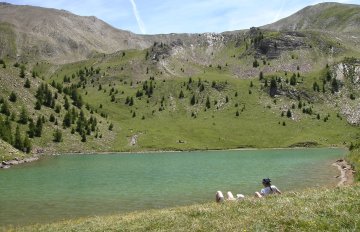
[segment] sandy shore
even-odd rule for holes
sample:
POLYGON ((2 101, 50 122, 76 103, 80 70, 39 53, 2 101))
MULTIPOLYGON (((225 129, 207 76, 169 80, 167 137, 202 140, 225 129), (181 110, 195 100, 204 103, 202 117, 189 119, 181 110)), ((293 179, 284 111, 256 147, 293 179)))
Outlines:
POLYGON ((354 182, 354 172, 355 172, 350 164, 348 164, 344 159, 340 159, 333 163, 332 165, 337 167, 340 172, 340 175, 336 177, 340 179, 340 180, 337 185, 339 187, 343 186, 350 185, 354 182))

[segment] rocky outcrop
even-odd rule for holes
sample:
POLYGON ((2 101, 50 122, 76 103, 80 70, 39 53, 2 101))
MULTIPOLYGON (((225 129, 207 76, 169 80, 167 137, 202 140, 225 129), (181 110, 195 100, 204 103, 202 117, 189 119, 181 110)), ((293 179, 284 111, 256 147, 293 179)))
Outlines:
POLYGON ((36 157, 24 158, 25 159, 16 158, 13 160, 6 161, 2 161, 0 164, 0 168, 5 169, 10 168, 11 166, 20 164, 27 163, 35 161, 39 159, 39 157, 38 157, 34 156, 36 157))
POLYGON ((276 38, 265 38, 261 40, 256 44, 255 45, 256 50, 258 58, 259 57, 265 55, 267 59, 274 59, 278 58, 281 54, 282 52, 287 51, 292 51, 302 49, 307 49, 311 47, 305 42, 306 38, 304 34, 297 32, 288 32, 281 35, 280 35, 276 38))

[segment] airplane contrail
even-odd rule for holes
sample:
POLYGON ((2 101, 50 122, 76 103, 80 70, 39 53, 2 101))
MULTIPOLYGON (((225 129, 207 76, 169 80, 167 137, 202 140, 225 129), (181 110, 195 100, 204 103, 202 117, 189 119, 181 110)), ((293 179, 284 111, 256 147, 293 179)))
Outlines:
POLYGON ((135 1, 136 0, 130 0, 131 4, 132 4, 133 12, 137 22, 139 28, 142 34, 146 34, 146 31, 145 26, 143 22, 137 9, 137 7, 135 1))
POLYGON ((285 6, 286 1, 282 0, 281 6, 276 15, 274 19, 273 18, 273 22, 277 21, 282 13, 282 12, 284 8, 284 4, 285 6))

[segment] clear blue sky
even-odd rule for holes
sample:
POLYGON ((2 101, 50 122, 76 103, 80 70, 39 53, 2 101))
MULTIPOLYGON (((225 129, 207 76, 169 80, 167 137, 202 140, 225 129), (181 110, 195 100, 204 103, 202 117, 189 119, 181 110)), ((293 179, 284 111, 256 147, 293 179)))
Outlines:
MULTIPOLYGON (((103 20, 116 28, 128 30, 141 34, 182 33, 220 32, 232 30, 246 29, 252 26, 260 26, 277 21, 277 20, 290 15, 306 6, 329 1, 309 0, 298 1, 292 0, 202 0, 99 0, 85 0, 81 1, 71 0, 8 0, 9 3, 23 5, 30 5, 67 10, 73 13, 84 16, 95 16, 103 20)), ((339 0, 338 2, 356 4, 360 4, 360 0, 339 0)))

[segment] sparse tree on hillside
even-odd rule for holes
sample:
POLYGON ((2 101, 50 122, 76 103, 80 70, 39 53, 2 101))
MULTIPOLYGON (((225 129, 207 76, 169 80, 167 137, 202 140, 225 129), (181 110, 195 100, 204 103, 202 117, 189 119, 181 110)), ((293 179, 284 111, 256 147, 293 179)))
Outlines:
POLYGON ((286 114, 288 118, 291 118, 292 117, 292 113, 291 113, 290 109, 288 109, 287 114, 286 114))
POLYGON ((30 88, 31 86, 31 84, 28 78, 27 78, 24 84, 25 89, 26 88, 30 88))
POLYGON ((264 78, 262 70, 259 75, 259 80, 263 80, 264 78))
POLYGON ((337 78, 333 78, 331 83, 332 87, 332 92, 335 93, 333 92, 338 92, 339 90, 339 85, 337 80, 335 79, 337 78))
POLYGON ((23 142, 21 137, 19 125, 18 127, 17 125, 14 139, 14 147, 18 149, 18 150, 22 150, 23 148, 23 142))
POLYGON ((313 84, 313 90, 319 92, 320 90, 320 88, 317 82, 315 81, 313 84))
POLYGON ((179 96, 180 99, 184 98, 184 94, 182 90, 181 89, 179 96))
POLYGON ((291 85, 295 86, 297 81, 296 78, 296 74, 294 73, 291 78, 290 81, 290 85, 291 85))
POLYGON ((27 132, 30 138, 33 138, 35 135, 35 129, 36 131, 35 127, 36 128, 34 123, 32 119, 30 119, 29 122, 29 128, 28 132, 27 132))
POLYGON ((13 144, 13 138, 11 122, 9 118, 10 117, 5 117, 7 118, 3 121, 2 117, 0 115, 0 138, 1 138, 6 142, 10 144, 13 144))
POLYGON ((65 101, 64 104, 64 109, 67 110, 68 110, 70 106, 69 101, 66 95, 65 94, 64 101, 65 101))
POLYGON ((20 72, 19 76, 22 78, 25 78, 25 66, 22 65, 20 68, 20 72))
POLYGON ((276 95, 277 91, 277 84, 275 79, 273 78, 272 77, 270 84, 270 96, 273 97, 276 95))
POLYGON ((57 128, 54 132, 53 135, 53 141, 58 143, 61 142, 62 142, 62 132, 61 130, 57 128))
POLYGON ((11 114, 9 107, 9 105, 7 101, 5 100, 3 100, 3 102, 1 106, 1 113, 7 116, 10 116, 11 114))
POLYGON ((210 99, 208 95, 206 102, 206 108, 210 109, 209 108, 211 107, 210 99))
POLYGON ((25 107, 22 107, 19 117, 19 123, 23 124, 27 124, 28 123, 28 119, 29 119, 28 113, 25 107))
POLYGON ((36 123, 35 127, 34 134, 36 137, 40 137, 42 136, 43 122, 40 116, 39 116, 36 123))
POLYGON ((52 113, 49 118, 50 123, 51 122, 55 122, 56 119, 54 115, 52 113))
POLYGON ((12 102, 16 102, 17 100, 17 96, 15 92, 11 92, 10 97, 9 95, 9 100, 12 102))
POLYGON ((190 103, 191 105, 195 105, 196 101, 195 95, 193 95, 190 101, 190 103))
POLYGON ((32 145, 28 135, 26 133, 24 138, 23 145, 23 151, 27 153, 30 153, 32 148, 32 145))

